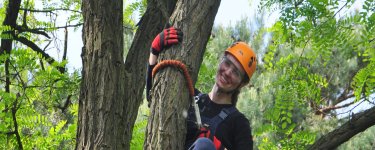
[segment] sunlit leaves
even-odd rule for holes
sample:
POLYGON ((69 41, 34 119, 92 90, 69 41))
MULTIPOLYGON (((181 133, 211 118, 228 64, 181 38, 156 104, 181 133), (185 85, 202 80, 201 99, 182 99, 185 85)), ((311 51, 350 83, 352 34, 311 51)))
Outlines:
POLYGON ((0 32, 1 34, 0 39, 12 39, 13 35, 12 37, 11 32, 13 30, 11 26, 5 25, 0 25, 0 32))
POLYGON ((371 61, 367 66, 359 71, 354 78, 353 87, 355 89, 354 92, 357 101, 361 99, 363 97, 368 97, 375 92, 375 61, 371 61))
POLYGON ((147 1, 145 0, 139 0, 132 3, 131 3, 125 7, 124 14, 123 13, 124 19, 124 24, 127 28, 131 28, 135 30, 136 22, 135 24, 134 19, 133 17, 136 11, 137 12, 138 10, 139 15, 137 19, 141 19, 140 18, 145 12, 147 4, 147 1))
POLYGON ((147 124, 147 119, 143 119, 145 120, 137 121, 135 124, 133 129, 133 133, 132 137, 131 144, 130 148, 133 149, 143 149, 143 145, 145 137, 145 132, 147 124))

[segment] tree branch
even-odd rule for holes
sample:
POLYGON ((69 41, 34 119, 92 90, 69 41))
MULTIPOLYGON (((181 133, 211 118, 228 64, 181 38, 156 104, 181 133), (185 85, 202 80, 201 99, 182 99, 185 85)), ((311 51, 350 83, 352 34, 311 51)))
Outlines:
POLYGON ((62 8, 51 9, 47 10, 38 10, 32 9, 20 8, 20 10, 22 10, 32 12, 36 12, 49 13, 53 13, 53 11, 69 11, 79 13, 83 13, 80 11, 74 10, 62 8))
POLYGON ((15 134, 15 131, 3 132, 0 131, 0 134, 4 134, 9 135, 15 134))
POLYGON ((63 106, 60 105, 62 104, 60 104, 54 107, 56 107, 60 109, 63 113, 64 113, 67 108, 68 108, 69 104, 71 104, 71 100, 70 100, 72 96, 73 95, 68 95, 68 96, 63 106))
POLYGON ((330 111, 333 110, 342 108, 347 107, 355 103, 355 101, 352 101, 352 102, 339 106, 333 106, 335 105, 324 108, 322 108, 317 111, 320 112, 316 114, 323 114, 321 113, 325 114, 330 111))
POLYGON ((347 89, 347 90, 343 92, 345 93, 343 93, 335 100, 333 105, 335 105, 347 99, 351 98, 355 96, 353 91, 350 89, 351 90, 347 89), (352 93, 349 93, 350 92, 352 93))
POLYGON ((23 25, 22 27, 20 26, 16 26, 15 29, 18 30, 18 33, 27 32, 38 34, 42 35, 48 38, 49 40, 50 38, 50 37, 46 32, 35 29, 30 29, 26 26, 28 25, 23 25))
POLYGON ((375 125, 375 113, 375 107, 373 107, 363 112, 359 113, 355 115, 347 122, 333 131, 319 138, 314 144, 309 147, 310 150, 319 150, 334 149, 354 136, 359 133, 374 125, 375 125))
POLYGON ((68 31, 67 26, 64 31, 65 31, 64 44, 64 50, 62 59, 63 61, 66 60, 67 54, 68 40, 68 31))
POLYGON ((333 17, 334 17, 345 7, 347 6, 350 1, 348 1, 334 14, 333 17))
MULTIPOLYGON (((52 57, 43 51, 34 43, 27 39, 23 37, 14 37, 14 40, 21 42, 23 44, 24 44, 32 49, 37 52, 41 54, 46 60, 49 64, 53 64, 55 61, 52 57)), ((65 68, 61 67, 57 67, 57 69, 61 72, 59 73, 63 73, 65 72, 65 68)))
POLYGON ((47 30, 56 29, 60 29, 68 27, 77 27, 83 25, 83 23, 77 23, 79 24, 69 25, 56 27, 42 28, 35 28, 30 30, 47 30))
POLYGON ((16 136, 17 142, 19 146, 20 147, 18 148, 22 150, 23 148, 23 147, 22 143, 21 138, 18 131, 18 125, 16 115, 16 113, 18 109, 17 107, 18 99, 20 95, 18 92, 17 95, 16 99, 13 103, 12 111, 12 115, 14 127, 14 133, 16 136))

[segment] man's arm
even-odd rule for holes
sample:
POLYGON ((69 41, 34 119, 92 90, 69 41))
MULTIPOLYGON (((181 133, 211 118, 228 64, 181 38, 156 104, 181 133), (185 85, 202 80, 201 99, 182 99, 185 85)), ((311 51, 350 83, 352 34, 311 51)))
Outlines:
POLYGON ((180 30, 173 27, 172 27, 165 29, 154 38, 150 51, 149 61, 147 66, 146 83, 146 97, 150 106, 151 97, 150 95, 150 91, 152 87, 152 71, 156 64, 157 64, 157 60, 159 53, 169 46, 177 44, 182 41, 182 37, 183 35, 181 31, 180 30))
POLYGON ((157 61, 158 56, 153 54, 154 53, 150 53, 149 60, 149 65, 155 65, 157 61))

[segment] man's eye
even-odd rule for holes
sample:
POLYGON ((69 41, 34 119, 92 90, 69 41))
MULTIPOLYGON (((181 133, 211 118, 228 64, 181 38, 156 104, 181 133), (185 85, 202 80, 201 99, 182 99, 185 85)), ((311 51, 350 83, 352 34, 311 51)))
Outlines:
POLYGON ((238 77, 240 76, 239 72, 234 70, 232 71, 235 76, 238 77))
POLYGON ((227 66, 231 65, 230 64, 227 60, 224 60, 224 64, 227 66))

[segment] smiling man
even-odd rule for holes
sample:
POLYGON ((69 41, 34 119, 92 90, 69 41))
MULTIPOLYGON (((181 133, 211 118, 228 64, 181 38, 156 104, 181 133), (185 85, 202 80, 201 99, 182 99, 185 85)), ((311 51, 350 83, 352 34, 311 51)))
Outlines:
MULTIPOLYGON (((236 105, 241 88, 248 84, 252 76, 256 69, 256 54, 245 42, 236 42, 226 50, 224 55, 219 65, 212 90, 207 94, 200 93, 197 89, 196 102, 199 107, 202 120, 204 127, 198 128, 196 124, 196 120, 193 107, 189 108, 187 120, 187 132, 185 144, 186 149, 224 149, 235 150, 244 149, 248 150, 253 148, 253 144, 250 125, 246 117, 236 109, 236 105)), ((148 68, 146 91, 148 100, 150 100, 149 91, 151 88, 151 72, 157 62, 158 55, 164 48, 182 41, 182 32, 172 27, 164 30, 155 38, 152 44, 148 68)))

